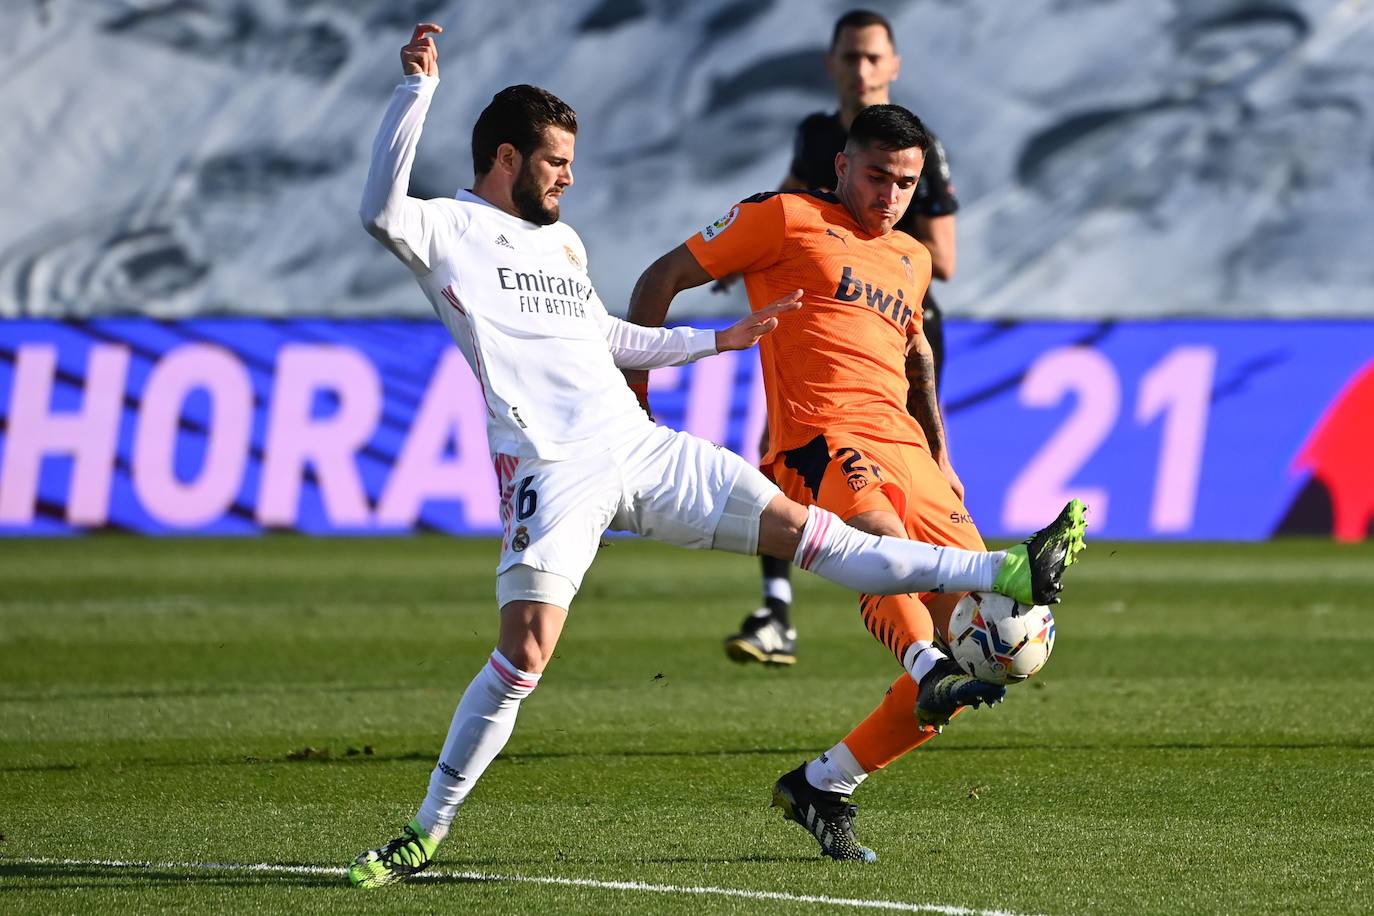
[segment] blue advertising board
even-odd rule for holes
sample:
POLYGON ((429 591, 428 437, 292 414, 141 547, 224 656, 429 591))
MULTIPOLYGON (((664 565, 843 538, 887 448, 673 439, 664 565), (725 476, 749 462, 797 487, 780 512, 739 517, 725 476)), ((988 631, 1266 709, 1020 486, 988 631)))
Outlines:
MULTIPOLYGON (((171 322, 133 318, 80 321, 0 321, 0 534, 57 535, 104 528, 152 534, 248 534, 277 528, 320 534, 400 533, 419 530, 488 535, 500 531, 495 478, 487 453, 481 392, 441 325, 431 321, 206 319, 171 322)), ((1090 502, 1094 535, 1118 538, 1261 539, 1283 532, 1318 532, 1349 541, 1367 537, 1374 514, 1374 322, 1195 321, 1092 323, 950 321, 943 400, 952 454, 973 517, 987 538, 1015 537, 1043 524, 1071 494, 1090 502)), ((654 372, 650 389, 658 419, 755 458, 765 412, 756 355, 730 352, 686 367, 654 372)))

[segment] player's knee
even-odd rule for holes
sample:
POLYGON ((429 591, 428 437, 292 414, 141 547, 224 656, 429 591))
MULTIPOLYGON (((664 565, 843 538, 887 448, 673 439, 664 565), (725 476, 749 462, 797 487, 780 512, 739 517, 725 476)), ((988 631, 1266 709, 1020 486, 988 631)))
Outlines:
POLYGON ((807 509, 779 492, 763 510, 760 520, 758 552, 764 555, 790 560, 795 555, 808 515, 807 509))
POLYGON ((542 673, 552 653, 551 647, 546 651, 532 633, 516 634, 503 633, 497 647, 501 654, 513 665, 521 671, 536 674, 542 673))
POLYGON ((562 619, 552 620, 546 614, 555 611, 565 616, 560 609, 524 602, 517 602, 502 609, 502 624, 497 646, 499 653, 520 671, 535 674, 542 673, 551 658, 562 627, 562 619))
POLYGON ((498 649, 508 661, 522 671, 534 674, 542 672, 552 655, 567 616, 567 608, 576 589, 572 582, 564 577, 523 565, 516 565, 498 575, 498 594, 501 606, 501 619, 498 649))
POLYGON ((862 531, 879 536, 905 538, 909 536, 900 518, 893 512, 885 510, 875 510, 868 512, 861 513, 847 520, 847 524, 862 531))
POLYGON ((736 479, 727 497, 711 542, 711 548, 748 555, 764 553, 764 529, 768 521, 770 509, 777 500, 784 499, 776 485, 753 467, 745 466, 736 479))

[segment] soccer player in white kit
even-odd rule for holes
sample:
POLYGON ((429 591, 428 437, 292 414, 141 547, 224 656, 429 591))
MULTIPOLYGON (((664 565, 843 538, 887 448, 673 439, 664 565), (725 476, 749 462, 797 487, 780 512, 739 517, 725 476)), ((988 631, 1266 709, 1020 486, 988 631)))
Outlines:
MULTIPOLYGON (((500 618, 498 645, 461 697, 422 806, 398 838, 359 855, 348 870, 353 885, 378 888, 427 867, 460 805, 511 735, 519 705, 537 686, 567 619, 568 610, 607 527, 683 546, 782 557, 851 589, 874 594, 940 591, 998 591, 1026 604, 1055 600, 1075 532, 1046 529, 1006 552, 972 552, 862 533, 822 509, 795 504, 745 460, 709 442, 652 423, 618 370, 683 364, 723 350, 748 348, 800 304, 795 293, 721 331, 639 327, 609 315, 587 275, 585 249, 575 230, 559 221, 559 199, 571 184, 577 117, 565 103, 536 86, 513 86, 499 92, 480 116, 473 130, 474 186, 451 199, 419 200, 406 196, 414 154, 438 76, 435 24, 423 23, 401 53, 405 78, 393 95, 375 142, 360 214, 368 231, 408 266, 479 380, 485 401, 489 442, 498 475, 504 531, 496 587, 500 618)), ((988 684, 952 675, 941 696, 953 709, 987 697, 988 684)))

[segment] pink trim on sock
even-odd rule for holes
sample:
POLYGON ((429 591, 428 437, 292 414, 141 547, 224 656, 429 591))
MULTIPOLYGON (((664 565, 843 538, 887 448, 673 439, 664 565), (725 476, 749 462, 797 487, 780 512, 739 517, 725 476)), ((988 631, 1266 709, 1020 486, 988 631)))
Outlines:
POLYGON ((493 670, 507 685, 518 689, 532 691, 537 685, 537 680, 523 679, 519 677, 519 673, 514 669, 509 667, 493 653, 489 659, 489 663, 493 670))
POLYGON ((828 511, 817 509, 813 519, 813 525, 799 564, 804 569, 809 570, 820 551, 830 524, 831 515, 828 511))

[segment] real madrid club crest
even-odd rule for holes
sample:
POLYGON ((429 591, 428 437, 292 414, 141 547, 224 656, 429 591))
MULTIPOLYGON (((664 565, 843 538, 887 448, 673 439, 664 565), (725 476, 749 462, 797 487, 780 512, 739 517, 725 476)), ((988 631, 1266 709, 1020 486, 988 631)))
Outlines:
POLYGON ((530 538, 527 527, 522 525, 517 527, 512 540, 512 549, 517 552, 524 551, 529 545, 530 538))
POLYGON ((578 270, 583 270, 583 265, 576 253, 569 245, 565 245, 564 248, 567 258, 571 265, 578 270))

